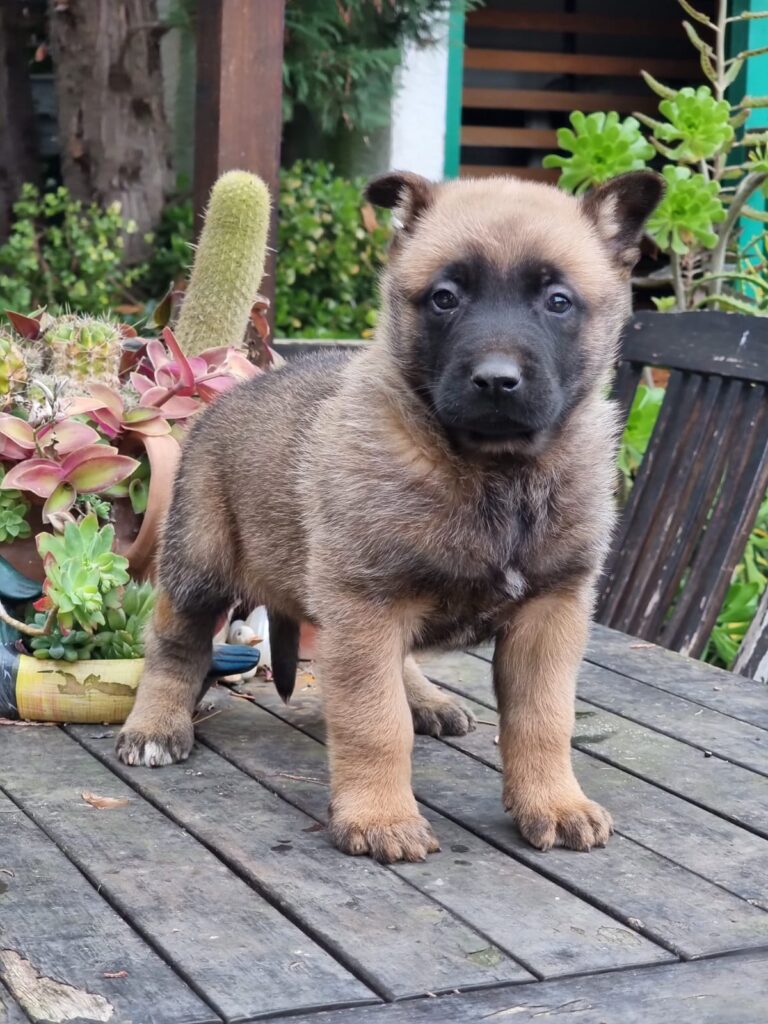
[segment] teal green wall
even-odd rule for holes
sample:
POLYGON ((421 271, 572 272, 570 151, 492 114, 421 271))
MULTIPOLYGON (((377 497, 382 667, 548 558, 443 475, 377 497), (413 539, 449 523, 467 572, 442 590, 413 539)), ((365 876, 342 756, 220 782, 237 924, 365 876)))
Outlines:
POLYGON ((463 12, 454 10, 450 14, 449 31, 448 77, 446 111, 446 129, 444 153, 444 178, 456 178, 459 173, 464 51, 464 37, 465 17, 463 12))
MULTIPOLYGON (((749 58, 743 71, 735 85, 738 97, 768 95, 768 53, 749 58)), ((729 42, 729 50, 732 55, 739 52, 768 46, 768 18, 751 20, 734 26, 732 37, 729 42)), ((749 11, 755 13, 768 13, 768 0, 738 0, 733 6, 733 14, 749 11)), ((764 226, 757 222, 748 218, 743 218, 741 241, 743 245, 764 231, 764 226)), ((753 130, 768 128, 768 108, 753 110, 746 127, 753 130)), ((761 193, 751 199, 750 205, 758 209, 766 210, 765 198, 761 193)))

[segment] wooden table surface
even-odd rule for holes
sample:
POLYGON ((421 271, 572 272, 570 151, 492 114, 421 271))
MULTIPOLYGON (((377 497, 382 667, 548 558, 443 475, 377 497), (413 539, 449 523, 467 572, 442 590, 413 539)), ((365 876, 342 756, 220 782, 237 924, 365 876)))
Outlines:
POLYGON ((580 677, 574 761, 586 792, 612 809, 618 830, 607 848, 586 854, 558 850, 542 854, 523 843, 502 810, 488 648, 421 659, 429 677, 466 697, 480 721, 476 732, 459 739, 416 738, 413 787, 443 846, 424 863, 383 866, 336 853, 324 835, 328 790, 318 686, 306 671, 287 709, 265 682, 248 683, 249 700, 217 690, 215 712, 200 715, 197 746, 188 762, 158 771, 123 767, 113 758, 113 728, 8 726, 0 729, 0 1023, 109 1021, 113 1024, 198 1024, 289 1017, 297 1024, 419 1024, 559 1020, 592 1024, 765 1024, 768 1011, 768 688, 595 626, 580 677), (125 802, 99 810, 82 799, 83 790, 125 802))

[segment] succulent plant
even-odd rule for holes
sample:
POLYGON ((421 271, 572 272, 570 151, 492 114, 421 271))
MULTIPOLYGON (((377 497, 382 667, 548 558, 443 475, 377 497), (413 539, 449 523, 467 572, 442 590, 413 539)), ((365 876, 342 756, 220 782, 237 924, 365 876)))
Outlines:
POLYGON ((679 255, 686 254, 694 241, 706 248, 713 248, 719 240, 713 226, 726 218, 726 211, 719 197, 720 186, 716 181, 708 180, 700 173, 693 173, 689 167, 666 165, 662 171, 667 184, 664 197, 646 224, 648 232, 662 249, 670 249, 679 255))
MULTIPOLYGON (((28 645, 36 659, 70 661, 96 659, 117 659, 140 658, 144 656, 143 634, 154 604, 154 592, 151 584, 131 581, 118 592, 118 604, 105 610, 106 625, 92 633, 81 629, 63 631, 57 624, 49 634, 32 638, 28 645)), ((43 610, 34 613, 31 624, 42 628, 47 616, 43 610)))
POLYGON ((220 177, 213 187, 194 261, 190 281, 181 309, 177 330, 180 347, 188 356, 195 356, 214 345, 235 346, 242 342, 252 304, 256 298, 264 269, 271 200, 266 185, 255 175, 242 171, 229 171, 220 177))
POLYGON ((585 115, 578 110, 569 115, 572 128, 562 128, 557 131, 558 147, 569 152, 570 156, 551 154, 544 158, 543 165, 562 169, 558 185, 568 191, 578 193, 627 171, 642 169, 654 155, 654 148, 642 135, 639 122, 632 116, 620 120, 616 112, 605 113, 597 112, 585 115))
POLYGON ((119 325, 107 319, 94 318, 75 315, 65 315, 54 320, 45 332, 44 339, 51 353, 51 370, 55 376, 67 377, 81 383, 97 381, 116 386, 122 348, 122 334, 119 325))
POLYGON ((639 119, 653 130, 655 138, 663 143, 677 143, 674 147, 663 145, 656 146, 668 159, 689 163, 698 163, 715 155, 733 140, 735 132, 730 120, 730 104, 725 100, 716 100, 708 86, 703 85, 695 89, 691 87, 681 88, 672 95, 661 100, 659 110, 668 121, 663 122, 638 114, 639 119))
POLYGON ((37 543, 46 574, 43 597, 35 606, 37 611, 55 610, 58 627, 63 635, 76 627, 90 634, 105 623, 107 610, 121 607, 121 589, 129 580, 127 559, 112 550, 115 535, 114 528, 110 525, 99 527, 96 515, 90 512, 79 523, 67 522, 62 536, 46 533, 38 534, 37 543))
MULTIPOLYGON (((30 508, 29 504, 18 490, 0 490, 0 543, 8 542, 29 537, 31 533, 31 528, 26 518, 30 508)), ((0 482, 5 477, 5 469, 0 466, 0 482)))
POLYGON ((0 329, 0 404, 5 405, 20 391, 24 388, 27 377, 27 370, 23 352, 11 332, 0 329))

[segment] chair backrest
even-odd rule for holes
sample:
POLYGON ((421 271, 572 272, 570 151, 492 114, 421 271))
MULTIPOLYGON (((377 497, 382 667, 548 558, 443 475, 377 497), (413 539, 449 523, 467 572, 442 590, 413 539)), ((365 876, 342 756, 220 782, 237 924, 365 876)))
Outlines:
POLYGON ((670 370, 666 392, 649 445, 619 523, 603 577, 596 616, 599 622, 695 657, 702 655, 768 486, 768 318, 711 312, 674 314, 640 313, 633 318, 623 338, 614 392, 627 416, 645 366, 670 370))

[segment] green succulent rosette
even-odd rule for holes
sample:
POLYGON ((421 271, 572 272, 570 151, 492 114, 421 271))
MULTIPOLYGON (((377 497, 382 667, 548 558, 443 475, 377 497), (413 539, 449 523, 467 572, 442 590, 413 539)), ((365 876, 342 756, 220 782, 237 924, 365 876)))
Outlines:
POLYGON ((734 139, 734 128, 730 121, 730 104, 725 100, 716 100, 708 86, 703 85, 697 88, 685 87, 659 102, 659 111, 667 120, 661 121, 639 114, 639 119, 652 130, 659 143, 658 149, 669 159, 687 163, 697 163, 718 153, 734 139))
POLYGON ((587 115, 575 110, 570 116, 571 128, 562 128, 557 131, 558 146, 571 155, 550 154, 544 157, 543 166, 561 169, 559 186, 571 192, 580 193, 592 186, 606 181, 625 172, 643 169, 655 153, 653 146, 643 137, 638 119, 630 116, 622 120, 616 112, 597 112, 587 115))
POLYGON ((717 182, 708 180, 701 173, 693 173, 690 168, 667 165, 662 172, 666 182, 665 195, 647 223, 647 232, 663 250, 672 251, 679 255, 685 255, 694 241, 711 250, 717 244, 718 238, 713 226, 725 219, 726 211, 719 197, 720 187, 717 182))

